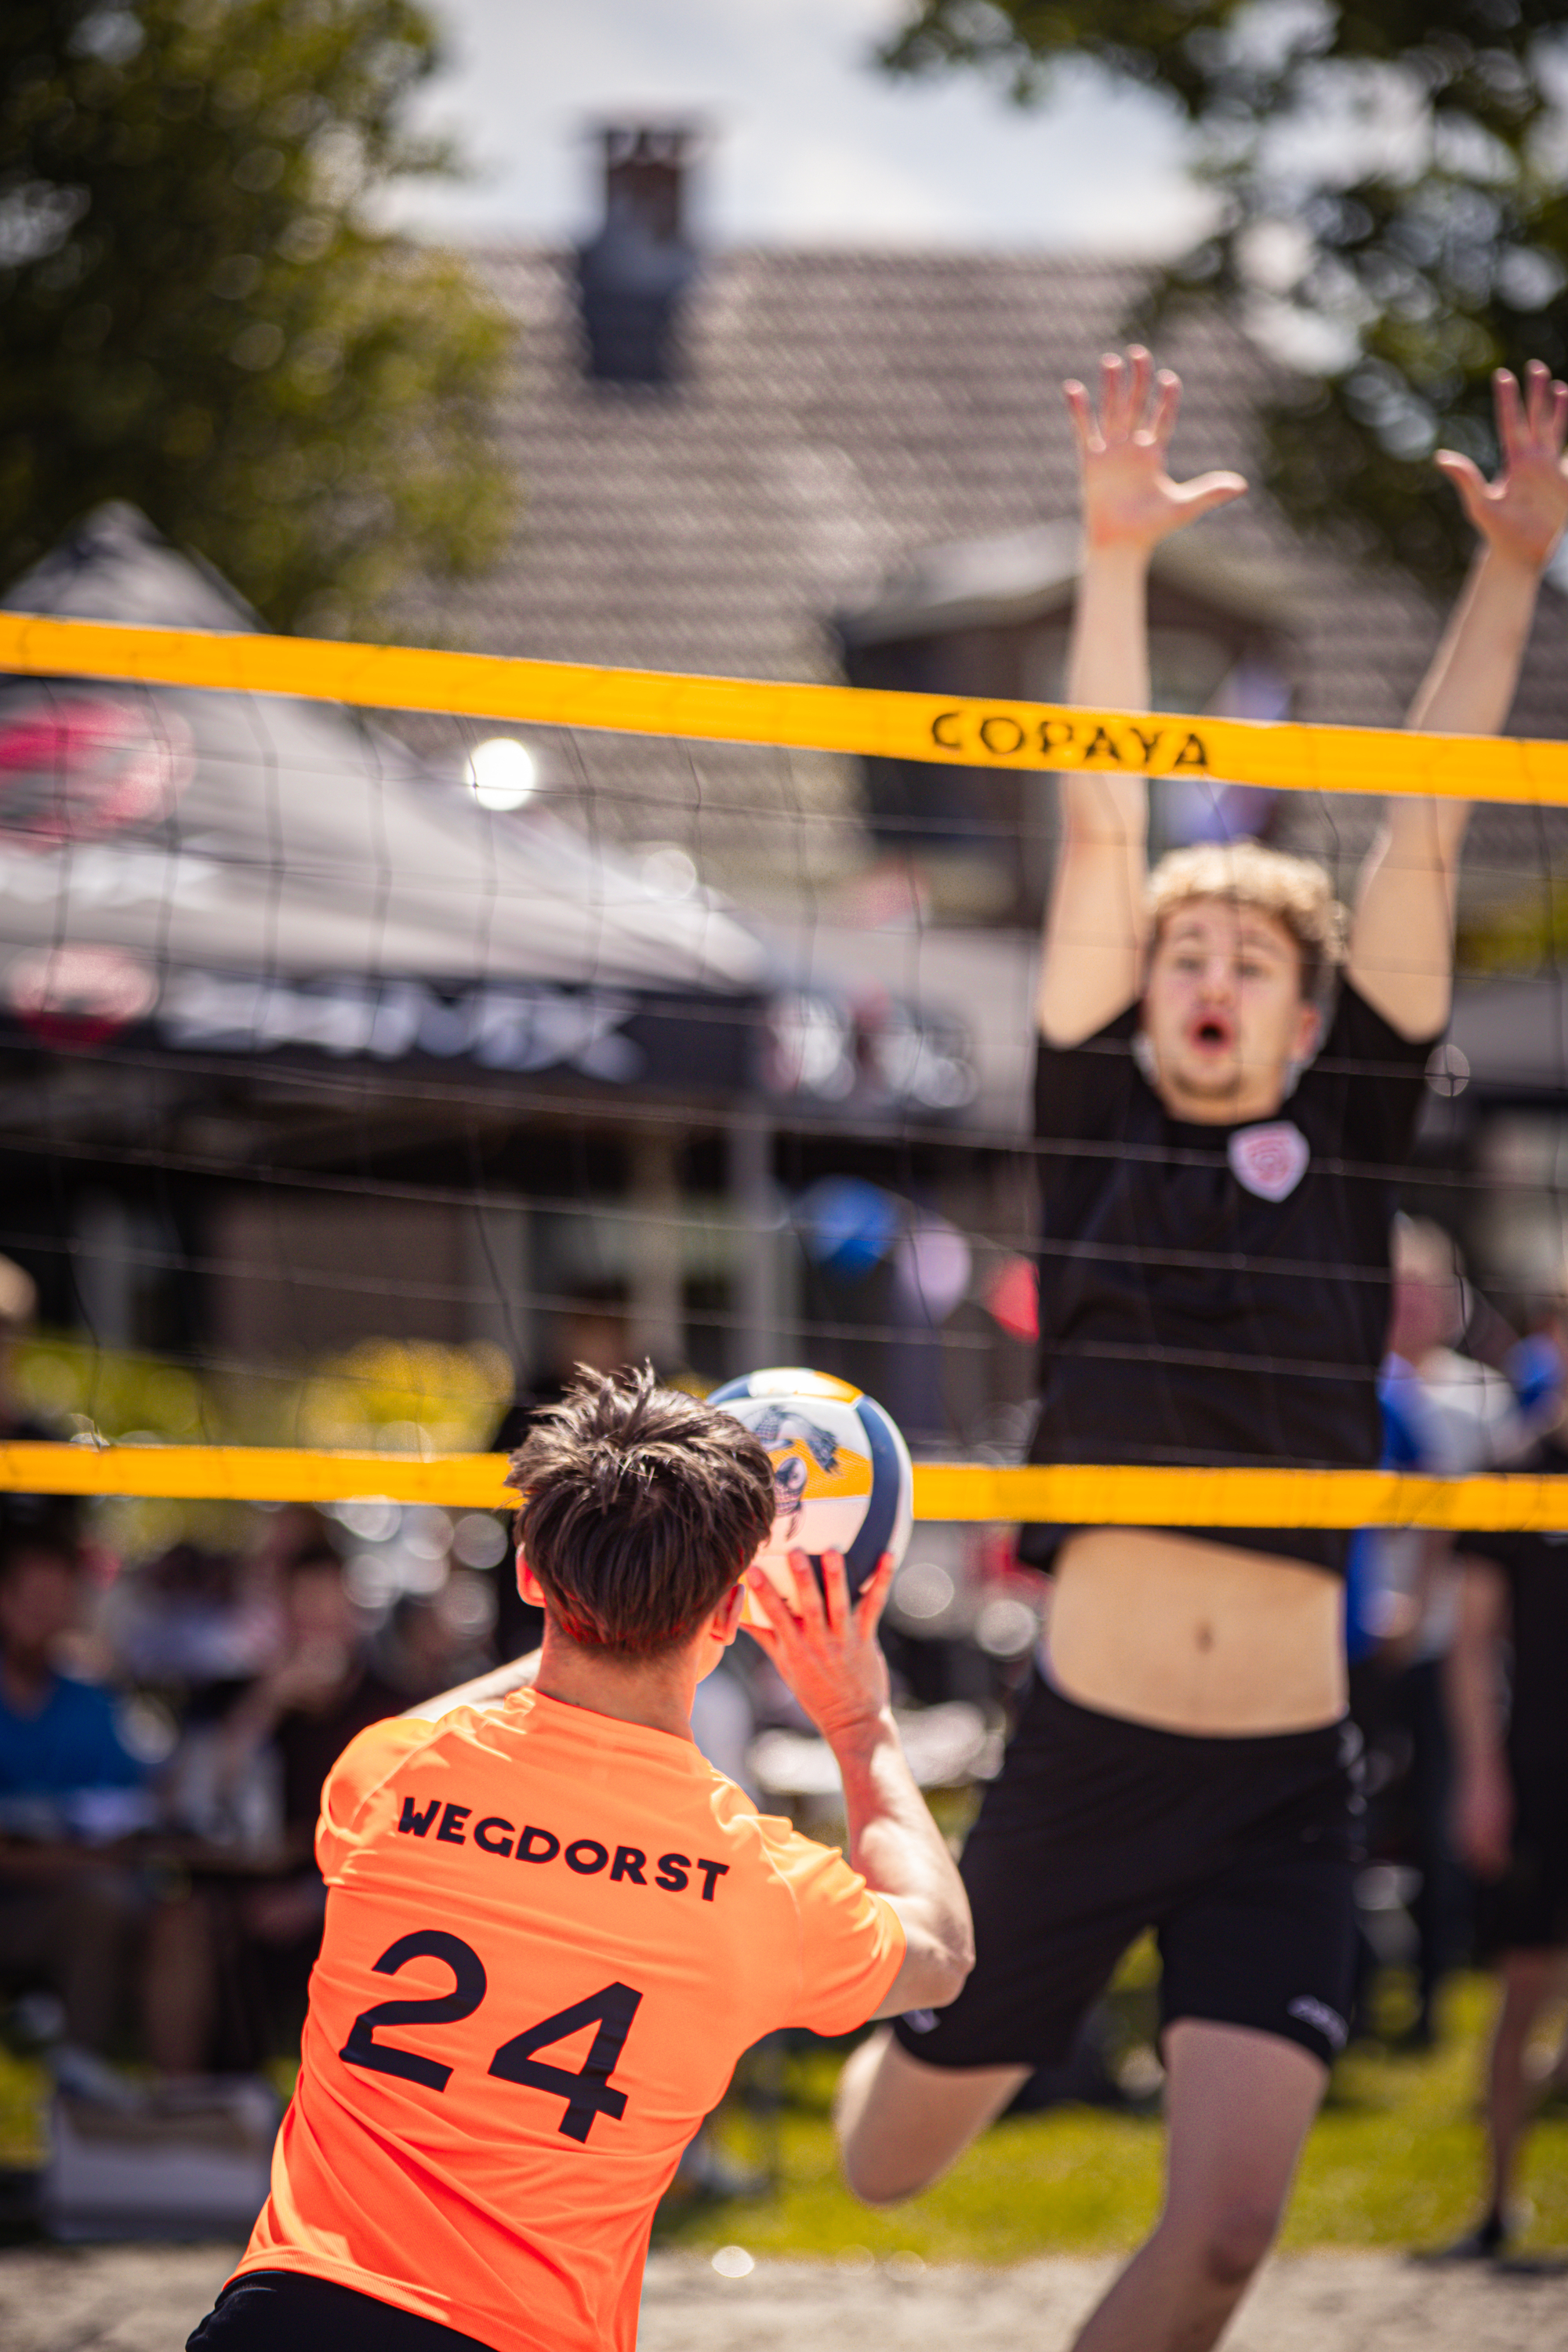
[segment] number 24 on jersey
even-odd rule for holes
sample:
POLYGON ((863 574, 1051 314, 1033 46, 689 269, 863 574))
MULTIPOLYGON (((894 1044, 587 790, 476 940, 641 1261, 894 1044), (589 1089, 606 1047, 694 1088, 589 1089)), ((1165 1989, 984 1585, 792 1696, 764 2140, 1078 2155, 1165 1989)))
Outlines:
MULTIPOLYGON (((597 2115, 619 2120, 626 2112, 626 2095, 609 2084, 643 1995, 618 1981, 517 2033, 496 2050, 487 2071, 492 2077, 566 2099, 559 2133, 585 2143, 597 2115), (584 2063, 577 2074, 542 2062, 534 2054, 582 2031, 592 2022, 597 2029, 584 2063)), ((474 2014, 487 1996, 485 1966, 470 1945, 445 1930, 412 1932, 395 1940, 373 1965, 376 1973, 393 1977, 417 1957, 438 1959, 451 1970, 454 1981, 449 1993, 384 2000, 359 2013, 339 2054, 346 2063, 445 2091, 453 2067, 376 2037, 377 2029, 416 2023, 428 2026, 457 2021, 474 2014)))

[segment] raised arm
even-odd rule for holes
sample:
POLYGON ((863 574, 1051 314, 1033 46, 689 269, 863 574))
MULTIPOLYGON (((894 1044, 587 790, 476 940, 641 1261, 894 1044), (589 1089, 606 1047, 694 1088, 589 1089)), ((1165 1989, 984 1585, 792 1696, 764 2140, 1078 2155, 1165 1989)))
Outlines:
MULTIPOLYGON (((1446 450, 1436 461, 1455 485, 1480 541, 1470 574, 1407 719, 1412 729, 1459 734, 1495 734, 1507 720, 1532 620, 1541 576, 1568 519, 1568 482, 1563 455, 1568 419, 1568 387, 1554 383, 1543 364, 1532 362, 1523 398, 1512 374, 1500 370, 1494 385, 1501 463, 1497 479, 1489 484, 1469 457, 1446 450)), ((1413 1039, 1437 1035, 1447 1020, 1451 993, 1453 920, 1459 857, 1469 809, 1463 801, 1402 798, 1392 801, 1362 876, 1347 971, 1356 988, 1402 1035, 1413 1039)))
POLYGON ((841 1556, 826 1553, 821 1591, 804 1553, 790 1554, 795 1591, 793 1608, 758 1568, 748 1571, 747 1585, 767 1624, 749 1628, 831 1747, 843 1783, 850 1862, 872 1889, 885 1895, 899 1915, 906 1937, 905 1958, 878 2015, 891 2017, 911 2009, 943 2007, 956 1997, 974 1959, 969 1905, 955 1864, 905 1759, 890 1710, 888 1670, 875 1631, 891 1580, 891 1559, 885 1559, 851 1611, 841 1556))
MULTIPOLYGON (((1155 378, 1148 352, 1134 346, 1125 361, 1109 354, 1102 362, 1098 411, 1084 386, 1072 381, 1064 386, 1080 459, 1084 526, 1083 562, 1069 645, 1066 697, 1089 708, 1144 710, 1150 702, 1145 586, 1152 550, 1168 535, 1246 490, 1240 476, 1216 473, 1178 485, 1165 468, 1180 397, 1178 378, 1163 370, 1155 378)), ((1142 899, 1146 868, 1147 790, 1143 779, 1104 773, 1074 773, 1060 779, 1061 838, 1047 922, 1037 1013, 1041 1032, 1052 1045, 1071 1046, 1095 1033, 1135 999, 1140 984, 1142 899)))

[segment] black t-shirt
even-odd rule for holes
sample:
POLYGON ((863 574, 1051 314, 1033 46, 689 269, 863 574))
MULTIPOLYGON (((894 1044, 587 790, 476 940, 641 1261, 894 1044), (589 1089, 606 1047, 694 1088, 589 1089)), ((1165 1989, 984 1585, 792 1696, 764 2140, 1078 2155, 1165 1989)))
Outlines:
MULTIPOLYGON (((1534 1782, 1554 1778, 1568 1804, 1568 1532, 1471 1532, 1457 1538, 1457 1549, 1494 1562, 1505 1574, 1510 1604, 1511 1696, 1508 1745, 1516 1777, 1534 1782)), ((1523 1467, 1543 1475, 1568 1475, 1568 1449, 1549 1438, 1540 1444, 1523 1467)))
MULTIPOLYGON (((1347 982, 1321 1053, 1273 1118, 1237 1127, 1194 1125, 1171 1117, 1135 1063, 1136 1006, 1076 1048, 1038 1047, 1036 1115, 1042 1213, 1040 1271, 1041 1406, 1030 1459, 1042 1462, 1370 1467, 1380 1458, 1381 1433, 1375 1383, 1389 1320, 1390 1233, 1398 1178, 1410 1156, 1432 1041, 1405 1041, 1347 982)), ((1342 1570, 1349 1538, 1331 1530, 1196 1529, 1205 1538, 1342 1570)), ((1025 1549, 1043 1564, 1054 1542, 1037 1536, 1025 1549)))

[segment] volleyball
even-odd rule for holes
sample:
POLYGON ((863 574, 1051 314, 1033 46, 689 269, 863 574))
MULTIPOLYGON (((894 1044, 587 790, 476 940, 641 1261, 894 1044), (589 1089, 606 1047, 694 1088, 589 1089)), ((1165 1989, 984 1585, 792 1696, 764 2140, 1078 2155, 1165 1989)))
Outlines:
POLYGON ((858 1594, 886 1552, 901 1561, 912 1527, 913 1478, 910 1459, 901 1433, 883 1407, 848 1381, 801 1367, 757 1370, 720 1387, 708 1400, 737 1417, 760 1438, 773 1461, 776 1512, 773 1531, 756 1561, 786 1596, 793 1589, 786 1555, 794 1549, 806 1551, 820 1577, 823 1552, 842 1552, 851 1597, 858 1594))

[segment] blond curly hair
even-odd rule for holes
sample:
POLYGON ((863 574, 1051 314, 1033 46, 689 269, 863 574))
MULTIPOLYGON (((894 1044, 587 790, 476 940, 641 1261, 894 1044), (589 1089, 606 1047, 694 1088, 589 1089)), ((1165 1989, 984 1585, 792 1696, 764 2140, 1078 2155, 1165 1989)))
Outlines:
POLYGON ((1149 875, 1144 911, 1152 942, 1177 908, 1196 899, 1221 899, 1265 913, 1283 925, 1300 950, 1302 997, 1319 997, 1345 957, 1349 921, 1347 910, 1336 898, 1327 872, 1311 861, 1268 848, 1251 839, 1200 845, 1168 853, 1149 875))

